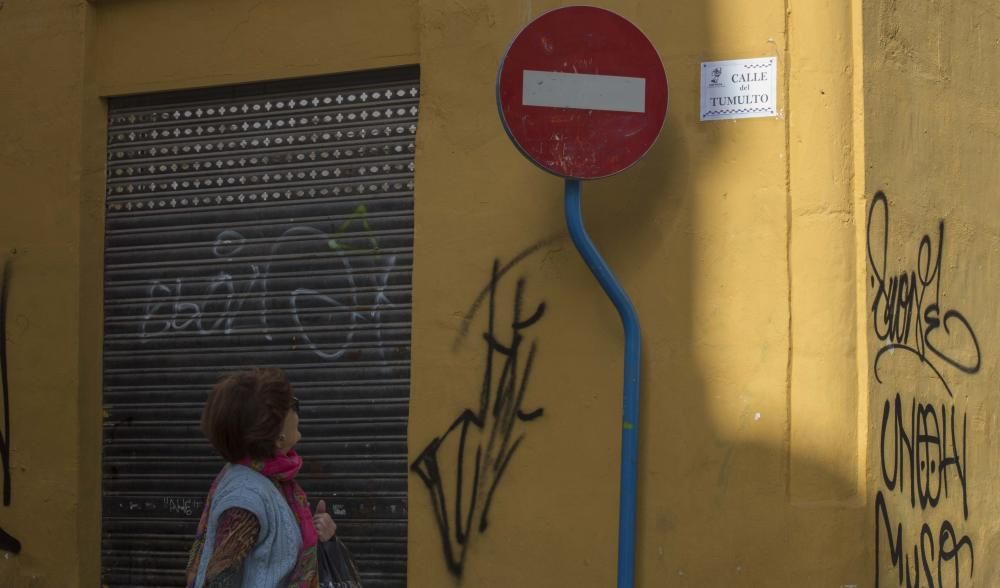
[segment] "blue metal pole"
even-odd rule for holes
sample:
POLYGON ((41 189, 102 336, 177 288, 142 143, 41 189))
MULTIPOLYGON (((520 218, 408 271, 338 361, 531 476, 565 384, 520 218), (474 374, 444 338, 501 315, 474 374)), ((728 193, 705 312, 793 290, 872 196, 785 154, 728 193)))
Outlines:
POLYGON ((633 588, 634 579, 637 478, 637 461, 639 410, 640 350, 640 329, 638 316, 628 296, 596 249, 586 232, 583 221, 581 201, 581 181, 568 178, 565 183, 565 212, 570 236, 588 266, 619 312, 625 332, 624 390, 621 456, 618 565, 618 588, 633 588))

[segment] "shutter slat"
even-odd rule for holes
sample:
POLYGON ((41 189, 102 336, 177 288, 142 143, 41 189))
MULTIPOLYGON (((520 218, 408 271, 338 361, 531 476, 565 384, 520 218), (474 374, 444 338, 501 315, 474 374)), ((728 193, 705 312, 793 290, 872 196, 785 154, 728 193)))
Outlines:
POLYGON ((419 92, 416 69, 404 68, 342 76, 113 99, 109 109, 105 279, 103 526, 103 582, 110 587, 183 586, 184 566, 208 488, 222 463, 200 433, 200 413, 209 390, 222 374, 252 365, 285 368, 302 403, 302 441, 297 448, 306 460, 299 479, 314 503, 325 498, 338 523, 338 533, 355 554, 367 587, 399 588, 406 585, 407 446, 413 245, 413 164, 419 92))

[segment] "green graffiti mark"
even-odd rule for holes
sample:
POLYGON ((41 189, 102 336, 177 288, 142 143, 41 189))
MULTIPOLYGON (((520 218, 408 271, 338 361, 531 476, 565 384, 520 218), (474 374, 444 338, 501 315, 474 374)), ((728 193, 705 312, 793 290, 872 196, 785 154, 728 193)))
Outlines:
POLYGON ((366 235, 370 245, 369 249, 373 251, 378 258, 379 252, 379 246, 373 230, 368 220, 368 211, 364 205, 360 204, 354 210, 352 214, 335 228, 333 235, 328 241, 328 245, 331 250, 340 251, 357 250, 358 248, 338 240, 336 236, 342 236, 359 223, 364 234, 366 235))

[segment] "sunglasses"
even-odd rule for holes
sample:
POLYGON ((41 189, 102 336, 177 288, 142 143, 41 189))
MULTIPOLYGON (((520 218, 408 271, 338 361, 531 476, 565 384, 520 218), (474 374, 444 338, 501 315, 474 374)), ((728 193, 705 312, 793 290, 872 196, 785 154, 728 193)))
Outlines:
POLYGON ((292 401, 291 410, 298 414, 300 413, 300 401, 297 397, 293 396, 292 397, 292 401))

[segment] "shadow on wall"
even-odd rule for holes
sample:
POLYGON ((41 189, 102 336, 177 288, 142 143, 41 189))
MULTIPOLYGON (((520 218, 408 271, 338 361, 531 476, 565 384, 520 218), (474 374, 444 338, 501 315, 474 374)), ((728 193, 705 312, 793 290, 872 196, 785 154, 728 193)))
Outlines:
MULTIPOLYGON (((854 495, 856 480, 841 477, 818 459, 790 459, 786 438, 769 443, 725 437, 707 403, 708 390, 739 398, 744 391, 706 382, 693 349, 705 338, 694 317, 706 309, 695 286, 741 288, 737 283, 705 284, 706 267, 714 262, 701 250, 711 219, 700 218, 700 199, 721 197, 704 193, 704 175, 712 173, 722 128, 719 123, 696 123, 699 61, 727 57, 712 54, 705 2, 664 8, 656 3, 632 2, 616 10, 638 22, 660 50, 672 88, 668 118, 660 140, 642 162, 616 178, 584 185, 584 202, 588 231, 637 306, 644 328, 637 585, 660 585, 664 578, 677 578, 677 586, 756 586, 766 577, 768 586, 807 586, 813 580, 827 582, 843 569, 860 571, 865 545, 858 540, 851 561, 820 562, 824 548, 844 541, 844 527, 818 525, 790 507, 787 488, 790 468, 837 486, 836 495, 854 495), (691 38, 694 30, 702 43, 696 52, 664 40, 691 38)), ((419 445, 411 469, 429 493, 411 497, 416 508, 431 508, 437 521, 444 562, 459 580, 467 567, 466 550, 477 533, 510 533, 502 520, 489 520, 491 505, 519 499, 503 492, 504 474, 529 465, 518 461, 517 450, 533 443, 527 429, 546 426, 547 416, 560 413, 560 405, 533 405, 531 375, 535 339, 546 335, 545 292, 524 292, 523 276, 531 284, 532 274, 508 270, 552 244, 545 239, 522 251, 498 251, 490 283, 465 315, 459 339, 470 345, 477 336, 484 352, 482 389, 458 417, 440 425, 441 434, 419 445), (511 323, 494 322, 494 309, 501 306, 515 317, 511 323)), ((575 358, 552 349, 543 366, 546 371, 575 370, 575 358)), ((783 265, 774 263, 773 274, 758 279, 783 283, 787 278, 783 265)), ((597 336, 622 341, 620 324, 600 320, 614 329, 597 336)), ((767 340, 742 340, 740 352, 766 347, 767 340)), ((748 408, 739 417, 749 428, 760 416, 748 408)), ((737 259, 756 255, 752 246, 728 254, 737 259)), ((594 550, 614 549, 614 539, 593 546, 594 550)), ((599 285, 589 277, 580 287, 599 291, 599 285)), ((583 263, 573 250, 570 263, 583 263)), ((724 348, 713 361, 726 361, 724 348)), ((602 312, 615 315, 610 301, 602 312)))
MULTIPOLYGON (((721 382, 698 368, 706 362, 694 352, 700 341, 704 355, 706 332, 694 317, 707 315, 702 290, 741 289, 739 280, 709 267, 715 263, 702 247, 715 235, 699 199, 719 199, 720 195, 703 193, 701 177, 712 172, 721 123, 704 122, 692 129, 697 112, 673 112, 658 146, 635 171, 598 188, 588 219, 617 218, 613 225, 630 227, 631 231, 596 237, 619 251, 617 268, 637 261, 645 287, 638 301, 640 317, 662 312, 659 324, 644 321, 643 387, 640 466, 638 585, 658 585, 662 578, 672 578, 670 586, 731 587, 764 585, 811 586, 832 581, 855 582, 858 576, 843 577, 843 569, 859 569, 864 547, 859 540, 852 561, 828 561, 819 556, 831 545, 843 543, 844 528, 824 525, 791 504, 788 492, 790 472, 834 485, 829 494, 848 497, 856 492, 855 480, 845 478, 818 457, 790 457, 787 437, 772 443, 750 440, 762 419, 782 418, 752 408, 762 395, 742 382, 721 382), (658 243, 669 254, 667 265, 661 259, 641 259, 648 243, 658 243), (720 421, 740 424, 721 431, 720 421), (666 195, 661 203, 649 197, 650 193, 666 195), (597 209, 598 203, 613 203, 615 208, 597 209), (660 342, 655 355, 650 339, 660 342), (706 276, 714 276, 722 282, 706 282, 706 276)), ((739 347, 714 349, 711 363, 726 362, 727 355, 759 355, 762 363, 769 347, 762 309, 759 315, 746 315, 743 320, 763 323, 746 331, 761 336, 739 341, 739 347)), ((726 253, 739 264, 756 264, 751 234, 728 241, 746 246, 726 253)), ((782 264, 772 264, 773 275, 759 275, 760 283, 783 283, 786 278, 782 264)), ((786 395, 788 390, 775 390, 767 395, 786 395)), ((690 79, 691 88, 697 93, 697 80, 690 79)))

